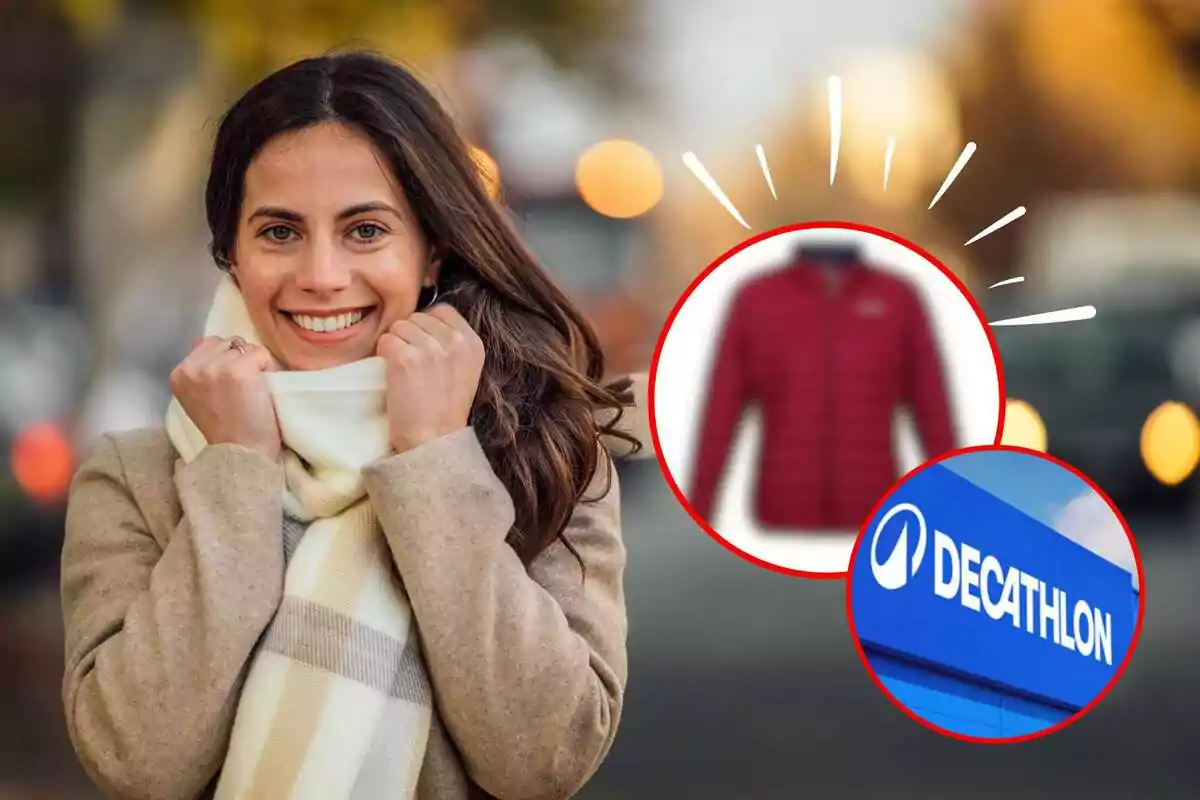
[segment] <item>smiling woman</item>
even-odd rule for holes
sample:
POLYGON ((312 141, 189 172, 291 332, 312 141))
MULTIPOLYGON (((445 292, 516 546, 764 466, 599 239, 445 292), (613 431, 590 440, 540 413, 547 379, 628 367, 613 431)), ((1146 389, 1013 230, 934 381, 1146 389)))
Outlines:
POLYGON ((243 211, 235 239, 238 282, 252 318, 265 346, 290 369, 320 369, 372 356, 381 333, 414 310, 422 283, 433 288, 440 262, 395 179, 383 167, 372 142, 342 122, 323 124, 278 136, 265 146, 246 171, 243 211))
POLYGON ((107 794, 123 797, 465 798, 479 796, 568 797, 598 769, 614 739, 626 682, 624 568, 617 489, 605 442, 628 437, 617 427, 629 396, 601 383, 604 367, 595 334, 532 257, 481 181, 467 146, 430 93, 403 68, 376 56, 353 53, 303 60, 264 79, 231 107, 218 130, 206 198, 214 259, 225 272, 202 336, 170 377, 174 398, 164 427, 105 436, 75 476, 69 501, 62 584, 67 656, 64 696, 69 733, 84 767, 107 794))

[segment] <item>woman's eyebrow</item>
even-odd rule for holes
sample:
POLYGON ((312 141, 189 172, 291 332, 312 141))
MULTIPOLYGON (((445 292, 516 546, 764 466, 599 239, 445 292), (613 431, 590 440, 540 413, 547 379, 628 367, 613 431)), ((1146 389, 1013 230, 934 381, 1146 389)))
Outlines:
POLYGON ((249 215, 246 221, 250 222, 259 217, 263 217, 276 219, 280 219, 296 223, 302 223, 304 219, 303 215, 293 211, 277 207, 262 206, 249 215))
POLYGON ((336 216, 338 220, 344 220, 361 214, 382 211, 390 213, 401 219, 402 217, 401 213, 396 209, 390 205, 382 201, 371 201, 347 207, 336 216))
MULTIPOLYGON (((370 201, 347 207, 338 213, 336 219, 340 221, 362 214, 381 211, 390 213, 401 219, 401 213, 395 208, 383 201, 370 201)), ((283 220, 296 223, 302 223, 306 220, 303 214, 279 207, 264 206, 257 209, 249 215, 247 221, 250 222, 260 217, 283 220)))

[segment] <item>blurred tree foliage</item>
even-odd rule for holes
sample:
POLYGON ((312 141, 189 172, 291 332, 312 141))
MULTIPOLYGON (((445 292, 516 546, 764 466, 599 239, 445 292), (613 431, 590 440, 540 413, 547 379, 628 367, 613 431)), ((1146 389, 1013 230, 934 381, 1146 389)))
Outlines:
MULTIPOLYGON (((467 94, 458 108, 470 135, 472 109, 482 103, 470 93, 488 91, 456 85, 456 70, 473 67, 469 60, 454 58, 484 44, 517 40, 541 50, 558 69, 581 72, 597 89, 619 90, 626 86, 630 61, 622 57, 634 22, 630 0, 257 0, 19 0, 15 4, 0 2, 0 79, 0 108, 5 124, 0 127, 0 203, 26 210, 34 203, 48 226, 66 214, 62 209, 72 196, 72 163, 79 155, 80 115, 97 81, 121 68, 141 73, 144 86, 147 72, 168 69, 140 54, 123 58, 130 43, 145 48, 158 32, 199 45, 204 92, 234 96, 267 74, 299 58, 356 47, 389 55, 434 78, 441 85, 467 94)), ((159 110, 162 104, 131 89, 121 101, 122 131, 147 127, 129 117, 159 110)))
POLYGON ((242 86, 299 58, 345 47, 363 47, 384 53, 420 67, 451 51, 497 37, 519 36, 535 43, 563 69, 586 67, 608 74, 605 46, 619 41, 628 28, 630 0, 406 0, 144 0, 56 0, 81 34, 96 36, 119 21, 123 14, 164 12, 192 23, 207 52, 234 86, 242 86))
MULTIPOLYGON (((1200 190, 1200 4, 1191 0, 1004 0, 990 4, 962 40, 961 60, 955 67, 963 128, 980 150, 954 186, 954 203, 941 202, 933 213, 965 239, 1017 205, 1026 205, 1033 214, 1040 202, 1058 195, 1085 192, 1139 193, 1200 190)), ((971 248, 993 276, 1006 276, 1018 254, 1019 236, 993 234, 971 248)))
POLYGON ((75 131, 76 109, 81 93, 81 53, 75 45, 72 32, 57 15, 46 9, 27 4, 0 3, 0 118, 0 207, 22 206, 27 210, 38 210, 55 201, 70 165, 66 154, 75 131), (54 58, 42 57, 47 53, 54 53, 54 58))
POLYGON ((28 2, 0 3, 0 207, 0 212, 23 225, 31 234, 34 247, 30 262, 14 259, 0 265, 6 287, 19 286, 46 299, 60 300, 69 295, 73 229, 69 225, 73 156, 86 82, 86 59, 73 31, 51 7, 28 2))

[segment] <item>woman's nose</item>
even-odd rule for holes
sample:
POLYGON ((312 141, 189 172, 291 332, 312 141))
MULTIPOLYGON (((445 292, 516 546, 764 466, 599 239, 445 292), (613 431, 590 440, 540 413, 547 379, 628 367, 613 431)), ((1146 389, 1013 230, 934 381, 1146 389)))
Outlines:
POLYGON ((329 243, 313 242, 301 255, 296 278, 298 288, 308 291, 322 294, 335 292, 347 288, 352 280, 350 266, 340 254, 335 246, 329 243))

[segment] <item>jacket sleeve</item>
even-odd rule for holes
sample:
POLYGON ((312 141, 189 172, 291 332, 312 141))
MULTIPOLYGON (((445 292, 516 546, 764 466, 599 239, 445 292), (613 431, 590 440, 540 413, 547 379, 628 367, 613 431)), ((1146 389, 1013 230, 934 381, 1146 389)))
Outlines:
MULTIPOLYGON (((552 544, 526 569, 506 539, 515 518, 511 496, 494 473, 472 428, 465 429, 374 463, 365 470, 367 492, 389 542, 416 617, 438 709, 473 781, 494 796, 509 798, 568 798, 593 775, 611 747, 621 712, 627 669, 623 576, 626 554, 620 535, 619 502, 615 469, 610 490, 601 501, 579 503, 564 534, 586 568, 586 581, 574 556, 559 540, 552 544)), ((607 459, 586 496, 596 497, 607 482, 607 459)))
POLYGON ((175 475, 183 516, 165 548, 159 546, 128 487, 119 449, 105 436, 76 473, 68 500, 61 583, 66 656, 63 696, 68 733, 84 769, 106 794, 126 798, 191 798, 202 792, 221 764, 244 666, 282 596, 281 468, 263 456, 233 445, 210 446, 175 475))
POLYGON ((691 490, 687 495, 694 511, 712 525, 718 492, 738 425, 746 408, 752 400, 752 389, 749 371, 750 361, 745 330, 748 315, 746 294, 744 289, 736 298, 720 331, 707 389, 707 396, 698 423, 691 490))
POLYGON ((906 396, 923 446, 925 458, 930 459, 956 448, 957 444, 941 357, 922 301, 915 291, 910 290, 906 324, 907 342, 907 357, 905 374, 906 396))

